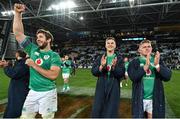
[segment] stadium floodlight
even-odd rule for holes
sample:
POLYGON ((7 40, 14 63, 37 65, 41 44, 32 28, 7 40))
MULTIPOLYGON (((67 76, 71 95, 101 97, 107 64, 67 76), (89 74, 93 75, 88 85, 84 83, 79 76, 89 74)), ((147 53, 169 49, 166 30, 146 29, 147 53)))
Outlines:
POLYGON ((133 7, 134 6, 134 2, 136 1, 133 0, 129 0, 130 7, 133 7))
POLYGON ((60 2, 62 3, 59 3, 59 8, 61 9, 65 9, 67 6, 68 5, 64 2, 60 2))
POLYGON ((67 8, 73 8, 78 6, 72 1, 67 1, 67 8))
POLYGON ((57 10, 61 9, 60 8, 60 5, 52 5, 52 9, 57 10))
POLYGON ((110 3, 114 3, 121 2, 126 2, 130 0, 109 0, 110 3))
POLYGON ((70 1, 66 1, 54 4, 50 5, 51 6, 47 9, 48 11, 53 10, 58 10, 65 9, 69 9, 77 7, 77 6, 74 2, 69 0, 70 1))
POLYGON ((79 17, 80 20, 84 20, 84 17, 82 16, 79 17))
POLYGON ((116 0, 112 0, 112 3, 116 3, 116 0))
POLYGON ((6 16, 7 13, 5 12, 1 12, 2 16, 6 16))
POLYGON ((5 11, 1 12, 2 16, 10 16, 16 13, 12 10, 8 10, 10 11, 5 11))

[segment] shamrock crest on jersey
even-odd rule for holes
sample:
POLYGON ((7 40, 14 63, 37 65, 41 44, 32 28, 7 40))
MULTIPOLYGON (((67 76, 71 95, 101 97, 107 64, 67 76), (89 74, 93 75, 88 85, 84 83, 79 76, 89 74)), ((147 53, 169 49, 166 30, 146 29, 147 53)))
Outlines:
POLYGON ((48 55, 44 55, 44 59, 46 60, 49 59, 50 56, 48 55))

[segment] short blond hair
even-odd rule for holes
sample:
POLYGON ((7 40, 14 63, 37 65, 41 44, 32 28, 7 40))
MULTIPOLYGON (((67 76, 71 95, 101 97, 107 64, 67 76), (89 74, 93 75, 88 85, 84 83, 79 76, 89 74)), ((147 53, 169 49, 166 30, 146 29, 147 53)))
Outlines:
POLYGON ((145 43, 150 43, 151 45, 151 41, 149 40, 144 40, 140 42, 139 46, 140 46, 145 43))

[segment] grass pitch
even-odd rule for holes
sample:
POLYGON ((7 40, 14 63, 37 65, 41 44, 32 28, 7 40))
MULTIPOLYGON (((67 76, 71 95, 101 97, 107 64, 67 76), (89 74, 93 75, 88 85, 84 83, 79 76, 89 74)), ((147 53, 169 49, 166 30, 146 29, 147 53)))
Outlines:
MULTIPOLYGON (((180 85, 179 87, 180 81, 180 71, 176 70, 174 70, 172 74, 172 77, 170 81, 168 82, 164 82, 165 94, 166 97, 169 104, 171 108, 175 114, 175 116, 180 118, 180 85)), ((91 70, 89 69, 78 69, 75 76, 71 76, 70 79, 70 86, 79 87, 84 87, 95 88, 96 84, 97 77, 95 77, 91 74, 91 70)), ((0 69, 0 100, 6 98, 7 98, 7 94, 9 82, 10 81, 8 77, 4 74, 3 69, 0 69)), ((63 80, 61 76, 61 74, 56 81, 57 85, 58 86, 62 87, 63 85, 63 80)), ((131 82, 132 81, 128 80, 128 87, 122 87, 126 89, 131 89, 131 82)))

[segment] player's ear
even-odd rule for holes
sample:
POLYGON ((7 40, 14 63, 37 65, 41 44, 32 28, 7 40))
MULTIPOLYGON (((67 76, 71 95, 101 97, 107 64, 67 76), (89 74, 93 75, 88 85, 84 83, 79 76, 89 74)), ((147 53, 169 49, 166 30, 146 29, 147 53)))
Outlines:
POLYGON ((46 40, 51 44, 52 39, 51 41, 50 37, 49 39, 46 40))
POLYGON ((142 50, 141 50, 139 46, 138 51, 140 54, 142 50))

